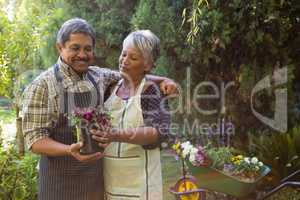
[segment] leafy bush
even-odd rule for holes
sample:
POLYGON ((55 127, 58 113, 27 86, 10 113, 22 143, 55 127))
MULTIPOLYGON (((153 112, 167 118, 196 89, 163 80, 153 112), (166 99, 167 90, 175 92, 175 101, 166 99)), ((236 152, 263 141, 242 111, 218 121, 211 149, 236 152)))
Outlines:
POLYGON ((287 176, 300 168, 300 127, 295 127, 286 133, 274 133, 270 135, 263 134, 259 135, 250 135, 249 139, 250 138, 252 149, 264 163, 272 168, 272 180, 276 185, 279 180, 287 176))
POLYGON ((1 144, 0 149, 0 200, 33 200, 37 199, 37 172, 36 167, 38 159, 35 155, 28 153, 23 157, 19 157, 15 147, 12 143, 8 148, 9 149, 4 149, 1 144))

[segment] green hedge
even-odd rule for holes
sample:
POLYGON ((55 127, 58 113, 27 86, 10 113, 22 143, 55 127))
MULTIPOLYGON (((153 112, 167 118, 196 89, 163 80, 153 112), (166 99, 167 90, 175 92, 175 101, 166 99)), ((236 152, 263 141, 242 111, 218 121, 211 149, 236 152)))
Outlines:
POLYGON ((4 149, 2 144, 0 142, 0 200, 33 200, 37 199, 37 175, 38 175, 36 167, 37 166, 38 158, 37 156, 30 153, 26 153, 23 157, 18 156, 18 154, 16 150, 15 145, 11 144, 7 149, 4 149))

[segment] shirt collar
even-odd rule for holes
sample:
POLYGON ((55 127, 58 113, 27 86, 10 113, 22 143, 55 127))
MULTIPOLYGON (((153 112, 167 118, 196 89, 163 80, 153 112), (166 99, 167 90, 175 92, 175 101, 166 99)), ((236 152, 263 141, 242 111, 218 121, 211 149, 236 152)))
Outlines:
POLYGON ((67 89, 67 88, 71 90, 69 91, 76 91, 81 92, 88 91, 91 86, 90 86, 89 82, 87 78, 87 74, 84 74, 83 77, 80 77, 72 68, 72 67, 67 64, 59 57, 57 61, 57 63, 59 67, 59 71, 61 74, 63 81, 62 79, 62 84, 63 88, 67 89))
POLYGON ((59 57, 57 63, 58 64, 60 68, 60 72, 61 72, 63 77, 63 81, 72 81, 70 82, 79 81, 86 80, 86 74, 83 74, 83 77, 80 77, 73 69, 73 68, 64 62, 61 57, 59 57))

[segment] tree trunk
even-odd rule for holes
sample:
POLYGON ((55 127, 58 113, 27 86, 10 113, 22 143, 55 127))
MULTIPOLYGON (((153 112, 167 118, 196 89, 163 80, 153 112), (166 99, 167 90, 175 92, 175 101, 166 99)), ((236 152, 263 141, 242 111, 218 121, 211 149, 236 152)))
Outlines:
POLYGON ((24 138, 22 130, 22 119, 19 115, 19 107, 17 104, 16 109, 16 142, 18 150, 20 156, 23 156, 25 152, 24 138))

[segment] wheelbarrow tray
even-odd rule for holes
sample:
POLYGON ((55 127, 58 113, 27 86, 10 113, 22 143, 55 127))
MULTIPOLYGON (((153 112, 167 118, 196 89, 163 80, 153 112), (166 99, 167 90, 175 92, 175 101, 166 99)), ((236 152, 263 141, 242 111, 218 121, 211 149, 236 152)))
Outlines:
POLYGON ((192 165, 189 161, 185 161, 188 167, 188 171, 196 178, 197 182, 199 188, 203 188, 208 190, 220 192, 234 196, 239 198, 244 197, 250 194, 255 188, 257 183, 266 175, 270 172, 270 168, 266 166, 264 166, 264 170, 261 176, 258 178, 253 182, 249 182, 240 180, 235 177, 231 176, 230 176, 219 170, 215 169, 211 167, 196 167, 192 165))

